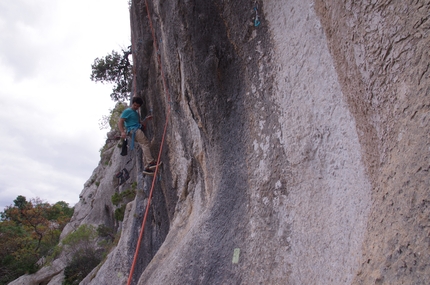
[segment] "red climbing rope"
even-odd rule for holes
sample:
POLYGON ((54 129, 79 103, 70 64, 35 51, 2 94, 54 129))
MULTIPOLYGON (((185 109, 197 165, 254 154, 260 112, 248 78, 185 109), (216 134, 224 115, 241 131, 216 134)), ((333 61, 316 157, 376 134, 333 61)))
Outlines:
MULTIPOLYGON (((157 163, 153 178, 147 205, 145 212, 137 245, 128 279, 127 285, 131 284, 136 262, 137 262, 138 254, 140 248, 146 222, 149 212, 150 205, 152 198, 156 179, 160 163, 157 163)), ((154 47, 155 52, 156 52, 160 70, 162 76, 163 84, 167 99, 167 103, 171 102, 170 101, 170 95, 168 90, 162 65, 160 53, 158 51, 158 47, 157 43, 150 13, 147 0, 145 0, 146 9, 153 39, 154 47)), ((167 127, 170 115, 170 106, 167 107, 166 119, 162 138, 160 148, 158 155, 157 162, 161 162, 161 156, 165 138, 167 130, 167 127)))

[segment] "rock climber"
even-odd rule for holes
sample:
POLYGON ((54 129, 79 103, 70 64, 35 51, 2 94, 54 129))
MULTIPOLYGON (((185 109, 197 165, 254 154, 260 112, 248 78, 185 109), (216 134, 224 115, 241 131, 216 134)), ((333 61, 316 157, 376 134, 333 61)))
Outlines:
POLYGON ((152 119, 152 115, 147 116, 143 121, 140 120, 140 116, 137 110, 142 106, 143 102, 142 98, 138 97, 133 97, 131 107, 130 107, 123 111, 118 122, 118 126, 121 133, 121 138, 126 140, 127 134, 131 135, 132 139, 131 148, 133 148, 133 142, 136 141, 140 146, 142 150, 143 154, 143 159, 144 167, 143 174, 154 176, 154 171, 157 166, 157 162, 153 158, 151 154, 150 147, 150 142, 145 135, 143 131, 146 127, 146 121, 152 119))

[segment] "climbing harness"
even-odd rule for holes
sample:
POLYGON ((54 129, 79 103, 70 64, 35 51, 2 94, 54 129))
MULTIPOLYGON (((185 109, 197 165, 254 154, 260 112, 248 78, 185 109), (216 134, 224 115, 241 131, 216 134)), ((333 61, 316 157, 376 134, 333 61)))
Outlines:
MULTIPOLYGON (((149 214, 150 204, 152 199, 153 193, 154 188, 160 164, 158 163, 155 169, 151 187, 145 212, 140 231, 139 237, 137 243, 135 252, 128 279, 127 285, 130 285, 133 278, 134 271, 137 261, 139 251, 144 231, 147 218, 149 214)), ((149 24, 151 31, 153 40, 154 50, 157 55, 158 64, 160 71, 162 77, 163 85, 166 95, 166 102, 170 102, 170 94, 168 90, 161 59, 161 53, 159 52, 157 42, 150 12, 148 4, 148 0, 145 1, 149 24)), ((166 116, 163 134, 158 155, 157 162, 161 161, 161 156, 162 152, 168 125, 170 114, 170 108, 166 108, 166 116)), ((134 91, 136 95, 136 82, 134 82, 134 91)), ((134 80, 136 80, 136 74, 134 69, 134 80)))
POLYGON ((131 129, 130 128, 129 133, 131 133, 131 135, 132 137, 131 136, 130 150, 133 150, 134 148, 135 139, 136 131, 141 128, 141 127, 140 123, 139 126, 131 129))
MULTIPOLYGON (((129 136, 131 133, 131 140, 129 148, 131 150, 135 149, 134 148, 136 132, 140 129, 143 133, 144 132, 145 126, 144 126, 140 124, 136 125, 127 129, 129 136)), ((123 147, 124 154, 121 153, 121 155, 127 155, 127 151, 126 150, 124 151, 124 144, 123 147)), ((127 137, 124 141, 125 146, 127 146, 127 137)), ((152 110, 151 108, 151 113, 149 114, 152 114, 152 110)), ((146 118, 145 119, 146 121, 146 118)))
POLYGON ((256 14, 255 15, 254 26, 257 27, 259 26, 261 22, 260 21, 258 13, 258 5, 257 1, 255 1, 255 5, 254 9, 256 14))

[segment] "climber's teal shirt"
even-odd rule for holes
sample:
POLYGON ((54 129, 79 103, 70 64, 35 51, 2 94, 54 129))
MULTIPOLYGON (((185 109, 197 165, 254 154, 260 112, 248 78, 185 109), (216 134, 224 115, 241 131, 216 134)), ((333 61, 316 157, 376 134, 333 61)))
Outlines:
POLYGON ((123 111, 120 117, 121 118, 125 119, 124 123, 125 129, 126 127, 127 132, 140 128, 140 120, 138 112, 130 108, 127 108, 127 109, 123 111))

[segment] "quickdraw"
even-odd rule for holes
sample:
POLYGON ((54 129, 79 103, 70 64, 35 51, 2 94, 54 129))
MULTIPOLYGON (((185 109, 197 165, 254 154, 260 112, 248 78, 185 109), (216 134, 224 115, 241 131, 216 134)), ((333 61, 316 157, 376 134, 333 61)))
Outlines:
POLYGON ((127 181, 130 176, 128 170, 125 168, 124 168, 114 176, 118 179, 118 185, 122 185, 123 184, 127 181))
POLYGON ((254 8, 256 15, 255 14, 254 26, 257 27, 259 26, 261 22, 260 23, 260 19, 258 13, 258 4, 256 0, 255 2, 255 6, 254 8))
MULTIPOLYGON (((116 173, 114 177, 118 179, 118 184, 119 186, 125 183, 130 177, 129 170, 126 169, 127 165, 132 161, 132 157, 130 155, 130 158, 126 163, 123 169, 116 173)), ((134 164, 130 170, 130 171, 134 168, 134 164)))

